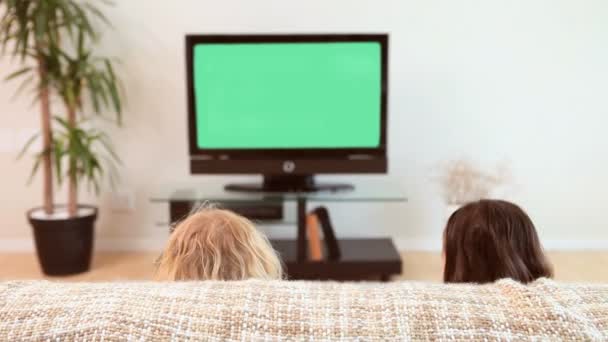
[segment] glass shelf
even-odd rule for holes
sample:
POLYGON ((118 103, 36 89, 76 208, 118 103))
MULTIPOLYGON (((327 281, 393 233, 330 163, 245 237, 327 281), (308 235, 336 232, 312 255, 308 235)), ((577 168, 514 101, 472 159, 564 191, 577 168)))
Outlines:
MULTIPOLYGON (((297 216, 295 224, 297 231, 297 240, 272 240, 273 245, 279 252, 285 263, 287 274, 293 279, 337 279, 344 276, 358 279, 365 276, 362 270, 380 274, 384 279, 401 271, 401 262, 399 254, 390 239, 336 239, 333 226, 326 208, 327 220, 320 222, 325 237, 326 259, 322 262, 310 262, 307 258, 306 218, 307 214, 307 203, 322 202, 406 202, 407 198, 399 183, 387 177, 371 179, 362 176, 355 181, 353 190, 307 192, 247 192, 225 191, 224 181, 192 183, 170 184, 159 186, 157 190, 151 194, 150 200, 155 203, 169 203, 170 218, 181 217, 197 204, 207 202, 224 204, 229 207, 234 204, 235 209, 241 202, 246 206, 256 202, 281 205, 286 202, 296 202, 297 216)), ((275 224, 283 220, 273 220, 275 224)))
POLYGON ((351 190, 308 192, 245 192, 225 191, 223 182, 206 182, 185 184, 163 185, 150 195, 151 202, 160 203, 180 201, 197 202, 247 202, 251 201, 280 202, 304 200, 311 202, 406 202, 407 198, 400 184, 389 179, 367 180, 354 182, 355 189, 351 190))

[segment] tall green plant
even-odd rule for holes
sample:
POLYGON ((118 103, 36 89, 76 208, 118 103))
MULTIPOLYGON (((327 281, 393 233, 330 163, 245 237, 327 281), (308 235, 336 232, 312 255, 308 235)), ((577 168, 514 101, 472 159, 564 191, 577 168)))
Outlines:
POLYGON ((105 133, 93 128, 84 128, 82 123, 87 120, 82 120, 72 124, 63 118, 55 117, 58 127, 55 132, 53 142, 53 158, 57 177, 60 184, 67 178, 68 182, 68 213, 73 217, 77 212, 77 187, 84 182, 97 193, 99 191, 101 178, 104 174, 104 163, 109 166, 120 162, 110 143, 109 138, 105 133), (107 154, 105 160, 101 160, 101 150, 107 154))
POLYGON ((100 114, 109 109, 115 112, 119 124, 121 120, 122 103, 119 91, 119 83, 110 59, 94 56, 89 46, 91 42, 84 36, 83 32, 79 32, 78 41, 72 54, 60 50, 51 52, 57 55, 60 62, 48 70, 51 81, 51 85, 61 99, 67 112, 67 120, 57 120, 63 130, 62 139, 55 139, 53 154, 55 162, 57 179, 61 184, 64 177, 68 179, 68 212, 72 217, 76 214, 78 201, 77 197, 79 180, 84 179, 95 185, 97 191, 99 180, 103 173, 103 169, 95 150, 95 142, 107 151, 111 158, 107 161, 111 163, 119 161, 113 151, 106 136, 96 131, 80 129, 77 120, 77 113, 82 113, 85 94, 90 101, 94 112, 100 114), (65 175, 61 170, 64 159, 67 165, 65 175))
MULTIPOLYGON (((5 79, 23 78, 19 91, 34 83, 33 93, 34 99, 39 100, 41 109, 41 123, 42 149, 38 154, 33 169, 34 174, 42 164, 44 209, 47 214, 53 213, 53 164, 59 181, 66 177, 69 181, 68 208, 72 216, 76 213, 78 180, 84 177, 96 183, 102 170, 93 148, 93 142, 102 142, 101 138, 95 138, 99 133, 79 128, 76 115, 83 110, 83 94, 89 93, 94 111, 98 113, 111 106, 120 120, 121 102, 118 90, 118 82, 109 59, 95 58, 87 46, 95 42, 97 37, 92 21, 98 19, 107 23, 107 19, 99 9, 87 1, 65 0, 0 0, 0 42, 2 55, 10 55, 18 58, 23 67, 10 75, 5 79), (50 101, 51 96, 58 96, 66 108, 67 120, 58 120, 60 131, 57 135, 53 135, 50 101), (67 165, 66 174, 62 173, 64 161, 67 165), (76 46, 72 54, 68 53, 70 46, 76 46)), ((103 146, 108 144, 104 137, 103 146)))

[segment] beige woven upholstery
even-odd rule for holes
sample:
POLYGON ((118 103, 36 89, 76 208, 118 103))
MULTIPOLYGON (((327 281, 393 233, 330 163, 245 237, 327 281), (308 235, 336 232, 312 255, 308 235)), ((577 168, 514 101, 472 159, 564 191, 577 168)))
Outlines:
POLYGON ((529 340, 608 341, 608 286, 558 284, 548 280, 540 280, 528 287, 504 279, 492 285, 447 285, 399 282, 382 284, 371 283, 275 282, 252 281, 234 282, 145 283, 88 283, 10 282, 0 283, 0 338, 9 341, 34 340, 93 340, 97 341, 152 340, 310 340, 529 340))

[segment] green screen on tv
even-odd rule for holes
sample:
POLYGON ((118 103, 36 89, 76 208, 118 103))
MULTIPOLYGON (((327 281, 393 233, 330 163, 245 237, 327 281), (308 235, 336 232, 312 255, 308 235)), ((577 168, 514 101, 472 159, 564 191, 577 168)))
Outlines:
POLYGON ((381 114, 381 48, 378 42, 339 42, 335 43, 264 43, 198 44, 194 46, 193 59, 197 146, 202 149, 289 149, 322 148, 375 148, 380 146, 381 114))

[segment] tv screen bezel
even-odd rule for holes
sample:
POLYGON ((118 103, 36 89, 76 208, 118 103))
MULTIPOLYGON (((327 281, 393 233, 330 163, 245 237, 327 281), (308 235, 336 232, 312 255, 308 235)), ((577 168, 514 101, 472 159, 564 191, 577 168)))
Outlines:
POLYGON ((186 68, 189 144, 189 151, 191 156, 205 156, 211 158, 243 159, 247 160, 264 159, 282 159, 313 158, 324 159, 343 158, 353 155, 364 155, 377 158, 385 158, 387 151, 387 112, 388 90, 388 34, 262 34, 246 35, 240 34, 236 35, 232 34, 221 35, 215 34, 191 34, 186 36, 186 68), (197 146, 196 115, 194 85, 193 56, 194 46, 198 44, 245 44, 268 43, 334 43, 337 42, 376 42, 380 44, 381 54, 381 65, 380 138, 379 146, 374 148, 284 148, 262 149, 258 148, 226 149, 214 149, 201 148, 197 146))

